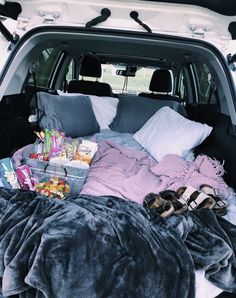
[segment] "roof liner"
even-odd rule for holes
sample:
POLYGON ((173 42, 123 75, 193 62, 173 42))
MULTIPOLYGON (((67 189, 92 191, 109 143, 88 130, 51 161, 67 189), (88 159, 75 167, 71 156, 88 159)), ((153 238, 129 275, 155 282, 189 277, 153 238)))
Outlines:
POLYGON ((226 0, 228 1, 222 0, 141 0, 144 1, 163 2, 168 3, 187 4, 199 6, 207 8, 216 12, 223 15, 231 16, 235 16, 236 14, 236 4, 235 0, 226 0))

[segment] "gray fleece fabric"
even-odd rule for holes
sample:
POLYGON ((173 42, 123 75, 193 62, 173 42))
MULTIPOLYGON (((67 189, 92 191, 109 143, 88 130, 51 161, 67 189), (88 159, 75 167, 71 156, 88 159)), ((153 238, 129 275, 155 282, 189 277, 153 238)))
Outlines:
POLYGON ((207 278, 216 284, 222 286, 226 290, 236 292, 235 281, 235 251, 236 227, 223 220, 218 220, 212 212, 207 210, 200 210, 196 212, 190 212, 180 216, 174 216, 168 220, 146 210, 141 205, 113 197, 72 196, 63 201, 47 198, 30 191, 8 190, 0 189, 0 279, 1 291, 4 296, 16 295, 20 297, 77 298, 109 297, 140 298, 150 297, 167 298, 193 298, 195 285, 194 274, 194 269, 205 269, 207 278))

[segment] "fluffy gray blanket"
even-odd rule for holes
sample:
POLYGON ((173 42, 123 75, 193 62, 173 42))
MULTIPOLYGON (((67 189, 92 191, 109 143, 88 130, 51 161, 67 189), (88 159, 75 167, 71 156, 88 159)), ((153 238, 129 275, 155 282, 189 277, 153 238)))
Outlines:
POLYGON ((226 290, 236 291, 235 272, 235 250, 236 228, 223 220, 217 221, 216 217, 209 211, 201 210, 165 220, 154 214, 146 211, 143 207, 135 203, 112 197, 73 196, 62 202, 56 199, 48 199, 31 192, 0 189, 0 272, 1 290, 4 296, 14 295, 18 294, 22 297, 76 298, 93 297, 129 297, 190 298, 194 297, 194 271, 195 267, 199 269, 205 268, 209 279, 226 290))

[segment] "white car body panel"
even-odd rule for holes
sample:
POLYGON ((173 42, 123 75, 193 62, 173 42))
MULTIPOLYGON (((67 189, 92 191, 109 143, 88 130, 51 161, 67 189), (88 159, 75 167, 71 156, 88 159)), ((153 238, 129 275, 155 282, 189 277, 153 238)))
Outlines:
MULTIPOLYGON (((236 22, 236 16, 228 16, 217 13, 206 8, 192 5, 152 2, 153 1, 127 0, 118 1, 110 0, 95 0, 91 1, 71 0, 66 1, 50 0, 23 0, 18 1, 22 7, 22 11, 19 16, 17 22, 12 20, 3 22, 11 33, 23 36, 27 31, 36 27, 48 25, 79 26, 84 27, 86 23, 99 16, 103 8, 108 8, 111 12, 111 16, 105 21, 97 25, 96 28, 101 28, 145 32, 145 29, 136 22, 130 16, 130 12, 134 10, 138 12, 140 20, 148 26, 149 26, 153 33, 157 33, 196 39, 202 39, 216 46, 224 55, 226 59, 228 54, 236 54, 236 42, 232 41, 232 37, 228 30, 230 22, 236 22)), ((0 60, 0 70, 2 69, 9 54, 9 42, 1 35, 0 40, 1 55, 0 60)), ((236 86, 235 72, 232 71, 234 80, 236 86)))

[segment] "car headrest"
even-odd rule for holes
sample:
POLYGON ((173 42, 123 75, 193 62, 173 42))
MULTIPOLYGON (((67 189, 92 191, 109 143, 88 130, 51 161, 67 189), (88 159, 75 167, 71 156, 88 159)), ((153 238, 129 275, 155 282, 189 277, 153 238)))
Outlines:
POLYGON ((83 76, 100 78, 102 73, 101 68, 101 62, 99 57, 95 55, 91 54, 87 54, 85 55, 84 55, 81 62, 80 71, 80 75, 83 76))
POLYGON ((155 70, 152 76, 152 78, 149 86, 149 90, 153 92, 168 92, 172 91, 172 84, 171 75, 169 71, 164 69, 157 69, 159 70, 155 70))

